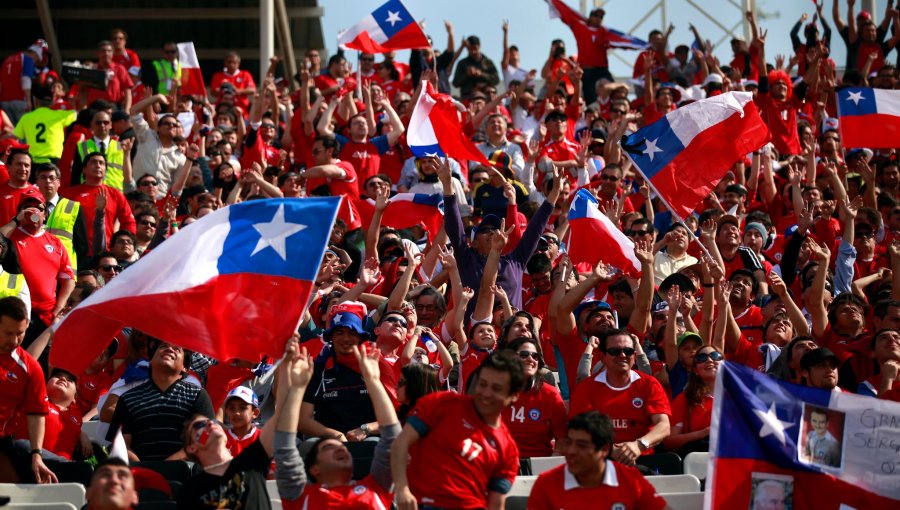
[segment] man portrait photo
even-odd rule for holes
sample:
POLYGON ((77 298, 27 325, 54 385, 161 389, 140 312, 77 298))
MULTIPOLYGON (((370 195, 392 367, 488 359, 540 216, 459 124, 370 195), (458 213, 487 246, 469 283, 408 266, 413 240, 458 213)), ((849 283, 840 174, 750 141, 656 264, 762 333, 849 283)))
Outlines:
POLYGON ((750 510, 792 510, 793 478, 789 476, 780 475, 768 473, 752 473, 752 494, 750 510))
POLYGON ((834 431, 843 429, 843 420, 829 427, 831 421, 835 421, 830 415, 839 413, 823 408, 810 406, 806 417, 804 430, 806 435, 804 443, 801 449, 801 461, 836 468, 841 466, 841 454, 842 450, 840 441, 836 436, 842 436, 841 433, 832 433, 834 431))

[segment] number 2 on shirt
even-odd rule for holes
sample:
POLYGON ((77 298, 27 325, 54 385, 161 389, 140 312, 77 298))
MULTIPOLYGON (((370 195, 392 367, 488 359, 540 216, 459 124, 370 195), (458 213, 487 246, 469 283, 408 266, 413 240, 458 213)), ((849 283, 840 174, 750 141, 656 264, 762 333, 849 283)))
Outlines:
POLYGON ((461 455, 463 457, 468 461, 471 462, 482 452, 483 448, 479 443, 475 442, 470 438, 464 439, 461 455))

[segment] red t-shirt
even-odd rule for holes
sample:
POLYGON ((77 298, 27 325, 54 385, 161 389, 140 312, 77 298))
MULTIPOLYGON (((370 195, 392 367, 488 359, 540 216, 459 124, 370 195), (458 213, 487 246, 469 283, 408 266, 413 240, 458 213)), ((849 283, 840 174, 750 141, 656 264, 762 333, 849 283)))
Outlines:
MULTIPOLYGON (((227 82, 233 85, 236 90, 256 87, 254 79, 251 73, 245 70, 239 70, 233 75, 226 74, 223 68, 223 71, 216 72, 213 76, 210 87, 215 93, 220 94, 219 90, 222 84, 227 82)), ((249 111, 249 95, 235 95, 234 104, 242 108, 246 116, 249 111)))
POLYGON ((136 71, 134 74, 140 75, 141 64, 137 53, 130 49, 126 48, 124 54, 114 53, 112 60, 115 63, 125 68, 130 74, 132 70, 136 71))
MULTIPOLYGON (((22 52, 17 52, 3 60, 2 65, 0 65, 0 101, 23 101, 25 98, 25 92, 21 85, 21 81, 26 55, 22 52)), ((34 65, 31 63, 28 67, 33 71, 34 65)), ((29 62, 34 62, 29 58, 29 62)))
POLYGON ((349 162, 355 170, 358 178, 358 186, 360 193, 364 192, 363 186, 366 180, 370 177, 376 175, 380 172, 381 160, 381 154, 388 148, 386 136, 379 136, 360 142, 356 142, 351 139, 344 137, 337 138, 341 144, 341 151, 338 157, 343 161, 349 162))
POLYGON ((344 179, 328 179, 327 184, 331 196, 345 196, 337 216, 347 224, 348 233, 362 227, 362 223, 358 210, 358 205, 360 198, 358 179, 356 172, 352 165, 348 162, 339 160, 334 164, 342 169, 345 173, 344 179))
MULTIPOLYGON (((563 361, 568 385, 570 398, 576 389, 577 371, 578 366, 585 349, 586 343, 578 331, 576 326, 568 335, 560 334, 554 327, 551 336, 559 350, 563 361)), ((600 361, 601 355, 598 350, 594 350, 591 365, 592 369, 596 363, 600 361)))
MULTIPOLYGON (((668 398, 661 385, 655 378, 633 370, 629 372, 631 378, 628 385, 622 388, 614 388, 607 383, 607 370, 594 377, 586 379, 578 384, 570 402, 570 417, 580 413, 593 410, 606 414, 611 418, 615 433, 614 441, 618 443, 634 441, 643 436, 652 428, 652 416, 658 414, 672 415, 668 398)), ((653 453, 653 448, 644 451, 644 455, 653 453)))
MULTIPOLYGON (((545 143, 541 150, 539 158, 546 157, 555 162, 574 160, 579 153, 580 147, 577 143, 571 141, 567 138, 564 138, 560 141, 549 141, 545 143)), ((544 172, 537 172, 537 180, 536 184, 540 189, 546 176, 544 172)), ((565 173, 573 188, 577 183, 577 179, 568 172, 565 173)))
MULTIPOLYGON (((355 79, 351 77, 347 78, 337 79, 326 73, 324 73, 314 78, 315 85, 321 92, 339 85, 342 87, 337 90, 351 91, 356 88, 356 83, 355 79)), ((325 99, 328 100, 337 92, 332 91, 325 95, 325 99)))
POLYGON ((100 397, 107 392, 112 385, 117 380, 111 369, 106 370, 102 370, 92 374, 85 374, 78 377, 77 381, 76 404, 82 416, 95 406, 98 402, 100 397))
POLYGON ((233 456, 235 457, 243 450, 249 446, 258 439, 258 438, 262 430, 252 424, 250 431, 242 437, 238 437, 229 427, 225 429, 227 437, 227 446, 233 456))
MULTIPOLYGON (((100 99, 106 100, 115 103, 122 103, 125 98, 125 91, 130 90, 134 87, 134 83, 125 67, 113 62, 106 69, 107 75, 107 88, 104 90, 93 88, 87 88, 87 95, 86 104, 90 104, 94 101, 100 99)), ((97 68, 104 71, 104 68, 97 68)))
POLYGON ((352 481, 349 485, 335 486, 326 486, 316 483, 306 483, 300 498, 292 501, 281 499, 284 510, 305 510, 309 509, 334 510, 365 510, 385 508, 390 508, 393 500, 393 494, 384 490, 377 482, 371 474, 360 481, 352 481))
POLYGON ((507 409, 503 411, 502 417, 519 450, 520 457, 544 457, 553 455, 553 439, 560 440, 566 437, 567 423, 567 411, 558 389, 549 384, 543 383, 537 388, 520 393, 516 401, 507 409))
POLYGON ((742 333, 738 341, 738 345, 734 351, 726 353, 727 359, 744 365, 750 368, 761 371, 765 371, 765 360, 763 355, 759 350, 760 345, 763 343, 762 339, 756 340, 750 340, 746 335, 742 333))
POLYGON ((114 232, 115 220, 119 219, 119 228, 136 233, 136 223, 130 206, 122 192, 105 184, 94 186, 85 183, 69 188, 59 194, 65 198, 79 202, 84 213, 85 226, 88 239, 93 239, 93 222, 96 215, 96 198, 102 186, 106 190, 107 202, 105 209, 105 223, 107 244, 111 239, 114 232))
POLYGON ((496 428, 489 427, 476 412, 473 397, 444 391, 430 394, 420 399, 407 422, 419 433, 420 439, 410 448, 411 459, 408 467, 409 487, 419 502, 428 501, 428 505, 451 508, 486 508, 486 494, 493 489, 503 493, 512 485, 519 470, 519 455, 515 442, 504 424, 496 428))
POLYGON ((551 0, 561 19, 571 29, 577 45, 579 64, 585 68, 608 67, 608 57, 607 53, 610 47, 607 31, 604 27, 593 27, 588 25, 583 17, 576 11, 572 9, 561 0, 551 0))
POLYGON ((759 63, 758 50, 755 46, 751 46, 748 52, 743 52, 739 55, 734 57, 729 66, 739 71, 742 77, 746 75, 746 79, 757 81, 759 81, 759 63), (748 60, 750 69, 747 72, 747 64, 748 60))
POLYGON ((682 433, 698 431, 710 426, 714 400, 712 394, 706 396, 702 403, 689 406, 684 391, 677 396, 672 404, 672 426, 682 426, 682 433))
MULTIPOLYGON (((48 412, 45 417, 45 430, 43 448, 60 456, 70 460, 74 451, 80 440, 82 421, 79 410, 74 404, 65 410, 48 401, 48 412)), ((28 432, 27 420, 23 420, 18 423, 16 439, 30 439, 28 432)))
MULTIPOLYGON (((651 66, 653 79, 658 83, 670 82, 670 78, 664 60, 664 55, 670 59, 674 58, 674 54, 670 52, 664 54, 653 49, 647 49, 640 52, 635 61, 633 68, 633 78, 643 78, 646 71, 645 58, 646 54, 652 56, 651 66)), ((645 115, 645 124, 650 124, 651 122, 646 120, 645 115)))
POLYGON ((566 463, 541 474, 535 482, 528 499, 528 510, 554 510, 594 508, 598 509, 633 510, 661 510, 667 506, 666 501, 636 468, 621 464, 605 459, 606 470, 602 484, 596 487, 586 488, 580 487, 574 476, 569 472, 566 463))
POLYGON ((10 185, 8 180, 0 185, 0 225, 4 225, 10 222, 17 213, 18 207, 23 197, 40 197, 40 192, 36 186, 32 184, 27 184, 26 188, 16 188, 10 185))
POLYGON ((762 309, 754 305, 750 305, 742 314, 735 316, 735 320, 740 328, 742 335, 746 337, 751 343, 761 343, 763 340, 763 320, 762 309))
POLYGON ((251 132, 255 131, 254 143, 251 145, 243 144, 243 152, 240 159, 240 164, 243 169, 252 169, 253 162, 266 166, 278 166, 280 158, 279 152, 277 148, 265 142, 257 130, 251 130, 251 132))
POLYGON ((470 343, 466 345, 464 352, 460 353, 460 370, 459 393, 465 394, 468 380, 469 378, 480 365, 483 360, 491 353, 488 350, 476 348, 470 343))
POLYGON ((48 411, 47 394, 43 370, 34 358, 19 346, 10 354, 0 354, 0 437, 14 434, 18 423, 25 420, 25 415, 46 415, 48 411))
POLYGON ((30 291, 32 308, 39 313, 40 318, 44 323, 49 325, 52 321, 52 310, 56 306, 58 280, 73 279, 74 281, 75 277, 67 251, 57 237, 44 230, 33 236, 21 228, 16 228, 9 236, 10 242, 15 245, 19 259, 23 261, 22 270, 30 291))
POLYGON ((768 127, 772 137, 772 142, 780 154, 800 154, 801 150, 797 128, 797 111, 803 103, 794 97, 790 97, 783 101, 776 101, 767 93, 760 93, 754 99, 761 117, 768 127))

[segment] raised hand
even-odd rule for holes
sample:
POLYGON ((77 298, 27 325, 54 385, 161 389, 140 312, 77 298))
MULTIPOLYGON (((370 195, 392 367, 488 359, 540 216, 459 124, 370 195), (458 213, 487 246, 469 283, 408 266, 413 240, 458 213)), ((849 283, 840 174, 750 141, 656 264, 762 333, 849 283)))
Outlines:
POLYGON ((377 282, 381 274, 380 271, 380 267, 377 259, 373 257, 369 257, 365 262, 359 277, 359 285, 363 285, 365 288, 369 288, 377 282))
POLYGON ((361 346, 353 345, 353 352, 359 364, 361 374, 365 381, 375 381, 379 380, 380 374, 379 360, 381 355, 381 351, 373 346, 367 346, 364 344, 361 346))
POLYGON ((105 187, 100 186, 96 197, 95 208, 97 211, 104 210, 107 204, 108 200, 107 191, 105 187))
POLYGON ((653 263, 653 256, 652 247, 649 242, 645 241, 637 241, 634 245, 634 253, 643 266, 650 265, 653 263))
POLYGON ((473 289, 469 287, 464 287, 461 292, 461 299, 466 302, 470 302, 474 297, 475 293, 473 289))
POLYGON ((377 190, 375 200, 376 203, 375 208, 378 211, 384 211, 390 202, 390 188, 385 186, 386 187, 381 187, 377 190))
POLYGON ((454 268, 457 266, 457 262, 454 256, 453 248, 451 247, 438 246, 439 252, 439 259, 443 268, 449 270, 454 268))
POLYGON ((788 289, 785 283, 775 271, 769 273, 768 277, 769 283, 769 288, 772 293, 782 298, 784 298, 787 294, 788 289))
POLYGON ((680 290, 680 287, 677 285, 672 285, 669 289, 666 296, 669 307, 669 312, 670 316, 674 315, 678 312, 682 305, 683 301, 683 294, 680 290))
POLYGON ((506 221, 504 217, 501 221, 501 225, 499 230, 493 233, 491 240, 491 251, 502 252, 508 242, 509 236, 515 228, 515 225, 506 230, 506 221))

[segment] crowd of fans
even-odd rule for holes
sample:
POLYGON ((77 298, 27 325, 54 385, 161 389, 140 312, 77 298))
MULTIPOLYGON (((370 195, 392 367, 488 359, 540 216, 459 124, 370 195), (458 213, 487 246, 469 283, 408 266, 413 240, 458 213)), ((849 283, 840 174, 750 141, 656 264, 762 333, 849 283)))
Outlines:
MULTIPOLYGON (((0 480, 48 482, 57 478, 44 461, 101 461, 106 455, 81 429, 88 420, 109 424, 109 440, 121 429, 132 461, 188 459, 204 467, 179 493, 183 508, 268 508, 265 478, 275 477, 285 508, 319 508, 339 504, 450 508, 500 508, 524 457, 566 455, 566 464, 540 477, 528 508, 592 503, 613 493, 632 498, 626 508, 661 508, 666 505, 634 468, 643 454, 708 450, 715 372, 726 359, 792 383, 900 401, 900 214, 900 169, 897 149, 842 149, 834 91, 849 86, 898 89, 900 18, 890 2, 879 26, 851 0, 845 18, 835 0, 830 25, 819 4, 786 34, 768 34, 748 12, 752 40, 732 39, 730 60, 693 26, 672 52, 673 27, 649 33, 650 47, 636 54, 632 80, 615 82, 608 68, 609 37, 602 8, 583 17, 559 0, 550 1, 577 40, 577 52, 554 40, 541 71, 524 69, 505 22, 499 68, 472 35, 458 42, 448 21, 446 50, 412 50, 408 64, 387 55, 360 54, 357 68, 340 52, 323 63, 318 50, 307 50, 298 75, 278 78, 277 57, 265 76, 254 77, 231 52, 204 97, 182 95, 176 43, 166 43, 150 65, 127 47, 127 33, 118 28, 97 45, 96 69, 107 71, 107 88, 65 82, 48 67, 48 45, 42 40, 2 61, 0 157, 0 480), (46 365, 54 325, 82 301, 161 244, 218 208, 249 200, 324 195, 345 197, 297 336, 287 340, 285 360, 217 360, 125 328, 81 375, 46 365), (619 147, 620 139, 685 104, 729 91, 750 91, 772 136, 771 143, 735 162, 710 196, 683 222, 675 220, 619 147), (604 263, 575 263, 567 255, 569 201, 578 189, 589 189, 611 221, 632 241, 642 274, 637 280, 604 263), (424 82, 456 98, 463 131, 492 164, 410 154, 405 131, 424 82), (381 222, 397 192, 443 195, 444 225, 437 231, 424 223, 400 231, 381 222), (345 442, 378 441, 369 477, 355 482, 345 442), (766 39, 790 36, 795 54, 766 56, 766 39), (835 43, 848 47, 842 75, 828 53, 835 43)), ((124 461, 112 458, 97 469, 87 496, 97 508, 129 508, 138 498, 124 461)))

